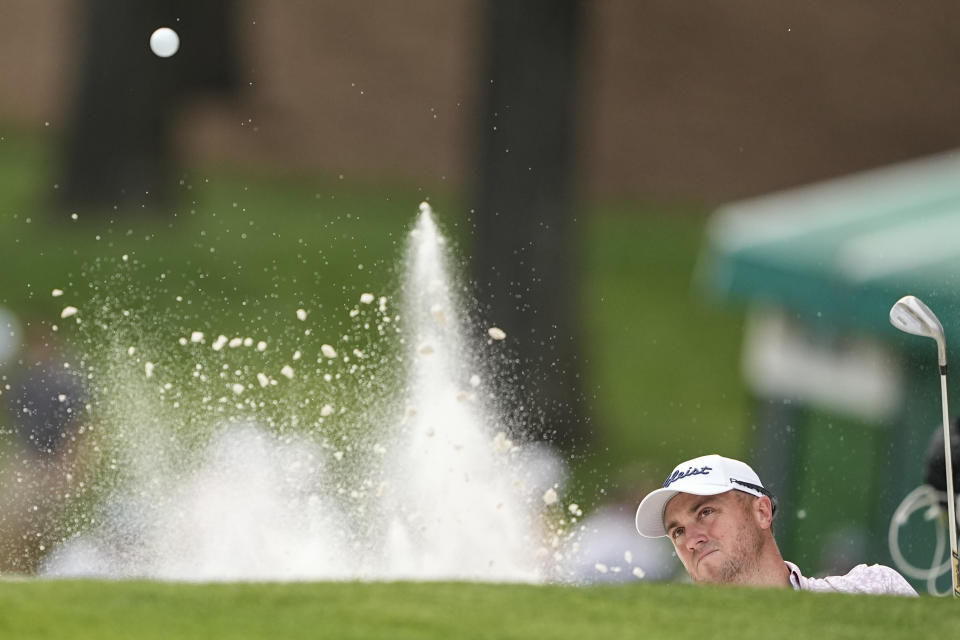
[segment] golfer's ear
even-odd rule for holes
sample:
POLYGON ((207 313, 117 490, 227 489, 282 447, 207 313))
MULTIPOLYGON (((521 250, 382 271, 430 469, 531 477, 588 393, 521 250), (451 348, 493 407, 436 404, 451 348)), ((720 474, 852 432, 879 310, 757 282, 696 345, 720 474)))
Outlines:
POLYGON ((765 496, 760 496, 753 501, 752 508, 752 512, 757 523, 762 529, 767 529, 772 526, 773 518, 773 506, 769 497, 765 496))

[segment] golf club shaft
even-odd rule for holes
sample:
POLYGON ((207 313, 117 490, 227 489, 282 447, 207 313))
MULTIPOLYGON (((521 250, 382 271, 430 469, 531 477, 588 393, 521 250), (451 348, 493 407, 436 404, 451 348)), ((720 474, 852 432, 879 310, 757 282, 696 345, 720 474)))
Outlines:
POLYGON ((955 496, 953 482, 953 471, 951 455, 951 436, 950 438, 946 366, 942 366, 941 371, 941 383, 944 437, 945 445, 945 465, 948 505, 948 523, 951 559, 950 563, 953 592, 954 597, 960 597, 960 557, 958 557, 957 540, 957 525, 955 507, 955 496))

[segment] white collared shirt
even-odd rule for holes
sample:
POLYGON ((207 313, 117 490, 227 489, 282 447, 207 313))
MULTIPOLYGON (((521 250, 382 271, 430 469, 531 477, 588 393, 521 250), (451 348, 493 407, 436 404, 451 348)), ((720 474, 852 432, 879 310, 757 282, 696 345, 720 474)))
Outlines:
POLYGON ((830 576, 822 578, 808 578, 803 576, 797 566, 790 562, 784 561, 790 572, 790 582, 795 590, 818 591, 826 591, 867 594, 881 594, 911 596, 918 596, 917 592, 910 585, 897 571, 889 567, 877 564, 871 565, 862 564, 858 565, 842 576, 830 576))

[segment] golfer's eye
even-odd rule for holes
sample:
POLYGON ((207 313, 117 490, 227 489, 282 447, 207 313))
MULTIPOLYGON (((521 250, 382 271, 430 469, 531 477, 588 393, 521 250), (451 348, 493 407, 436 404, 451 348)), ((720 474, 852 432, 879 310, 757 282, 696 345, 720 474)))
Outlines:
POLYGON ((682 527, 677 527, 672 531, 671 536, 673 540, 677 540, 684 532, 684 528, 682 527))
POLYGON ((714 511, 715 510, 711 507, 706 507, 700 511, 700 518, 702 518, 711 515, 714 511))

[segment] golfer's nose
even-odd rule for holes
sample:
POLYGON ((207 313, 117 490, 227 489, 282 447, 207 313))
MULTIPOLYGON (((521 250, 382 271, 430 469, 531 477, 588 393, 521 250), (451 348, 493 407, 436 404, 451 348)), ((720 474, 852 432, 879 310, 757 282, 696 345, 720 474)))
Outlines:
POLYGON ((699 547, 707 542, 707 537, 702 529, 698 528, 687 528, 686 535, 685 544, 690 552, 695 552, 699 547))

